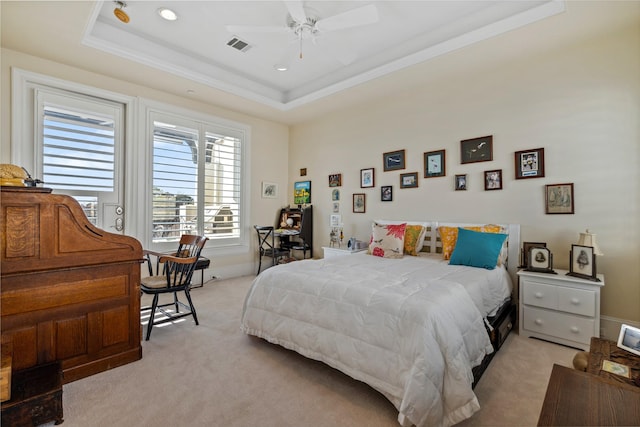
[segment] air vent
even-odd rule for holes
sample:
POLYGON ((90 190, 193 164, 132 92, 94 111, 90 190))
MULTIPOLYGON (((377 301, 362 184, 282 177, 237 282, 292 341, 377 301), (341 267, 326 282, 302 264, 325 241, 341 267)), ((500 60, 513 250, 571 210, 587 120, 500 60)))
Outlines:
POLYGON ((248 43, 234 36, 232 39, 227 42, 227 45, 238 50, 242 52, 245 52, 249 50, 252 46, 248 43))

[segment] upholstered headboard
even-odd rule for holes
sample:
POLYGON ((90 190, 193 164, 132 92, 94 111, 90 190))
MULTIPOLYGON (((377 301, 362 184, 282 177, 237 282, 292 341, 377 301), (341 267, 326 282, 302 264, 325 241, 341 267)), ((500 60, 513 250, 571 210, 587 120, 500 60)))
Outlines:
MULTIPOLYGON (((374 220, 381 224, 392 224, 405 223, 413 225, 423 225, 426 229, 425 240, 422 252, 437 254, 442 253, 442 242, 438 230, 438 226, 459 227, 479 227, 487 225, 486 223, 482 224, 474 223, 459 223, 432 221, 412 221, 390 220, 374 220)), ((507 257, 505 264, 510 275, 514 285, 517 284, 517 270, 519 262, 520 234, 520 224, 494 224, 501 227, 504 233, 508 235, 506 240, 507 250, 507 257)))

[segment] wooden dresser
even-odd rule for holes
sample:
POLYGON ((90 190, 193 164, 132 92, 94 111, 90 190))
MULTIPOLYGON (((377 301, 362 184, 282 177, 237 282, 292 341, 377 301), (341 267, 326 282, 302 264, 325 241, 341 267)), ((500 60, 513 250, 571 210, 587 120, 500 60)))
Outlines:
POLYGON ((12 370, 16 371, 56 361, 61 363, 65 384, 142 358, 140 315, 140 263, 143 257, 141 244, 135 238, 106 232, 93 226, 87 219, 79 204, 71 197, 51 194, 51 190, 40 188, 2 187, 0 196, 1 212, 1 282, 0 303, 2 336, 13 342, 12 370))

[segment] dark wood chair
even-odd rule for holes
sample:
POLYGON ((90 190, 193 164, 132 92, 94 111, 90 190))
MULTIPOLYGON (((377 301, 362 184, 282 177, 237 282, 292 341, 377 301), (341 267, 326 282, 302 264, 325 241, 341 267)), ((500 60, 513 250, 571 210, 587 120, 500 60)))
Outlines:
POLYGON ((256 230, 258 237, 259 259, 259 266, 257 275, 260 273, 262 260, 263 257, 268 257, 272 259, 272 265, 276 265, 281 258, 286 257, 290 257, 290 249, 276 247, 275 242, 275 231, 273 226, 260 226, 254 225, 254 229, 256 230))
POLYGON ((208 238, 194 235, 182 235, 177 251, 172 254, 161 253, 145 250, 144 254, 149 271, 149 276, 141 279, 141 291, 145 294, 154 295, 151 306, 141 307, 142 312, 150 310, 145 341, 149 339, 153 326, 173 321, 186 316, 192 316, 197 326, 199 324, 196 311, 190 296, 191 280, 202 250, 208 238), (163 294, 173 294, 173 302, 159 304, 159 297, 163 294), (184 292, 187 302, 186 304, 178 299, 178 292, 184 292), (156 315, 159 311, 163 316, 157 319, 156 315), (171 311, 167 307, 172 307, 175 309, 171 311), (185 311, 180 311, 181 306, 185 311))

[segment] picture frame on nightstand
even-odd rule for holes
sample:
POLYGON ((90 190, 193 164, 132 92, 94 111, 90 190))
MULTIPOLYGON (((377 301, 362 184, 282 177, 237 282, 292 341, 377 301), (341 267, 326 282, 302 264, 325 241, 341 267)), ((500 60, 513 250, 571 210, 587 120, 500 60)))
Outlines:
POLYGON ((545 247, 530 247, 528 254, 527 266, 526 270, 536 272, 556 274, 553 268, 553 255, 549 249, 545 247))
POLYGON ((570 254, 570 270, 567 275, 594 281, 601 281, 597 278, 596 265, 596 255, 592 246, 585 246, 572 244, 570 254))
POLYGON ((544 242, 523 242, 523 246, 521 256, 521 260, 520 267, 524 269, 528 267, 529 252, 531 248, 536 247, 542 247, 542 248, 546 247, 546 243, 544 242))
POLYGON ((630 326, 631 325, 622 324, 617 344, 618 347, 625 350, 637 355, 640 356, 640 329, 630 326))

